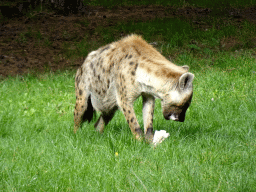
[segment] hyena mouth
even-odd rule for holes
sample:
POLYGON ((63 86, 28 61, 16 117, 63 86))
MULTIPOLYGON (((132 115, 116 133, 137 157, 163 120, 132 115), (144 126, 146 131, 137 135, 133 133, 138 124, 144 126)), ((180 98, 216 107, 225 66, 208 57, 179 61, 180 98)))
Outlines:
POLYGON ((179 119, 178 114, 173 114, 175 113, 171 114, 169 117, 169 120, 179 121, 179 119))
POLYGON ((166 117, 164 118, 167 120, 171 120, 175 121, 184 122, 185 118, 185 115, 176 113, 172 113, 170 114, 166 117))

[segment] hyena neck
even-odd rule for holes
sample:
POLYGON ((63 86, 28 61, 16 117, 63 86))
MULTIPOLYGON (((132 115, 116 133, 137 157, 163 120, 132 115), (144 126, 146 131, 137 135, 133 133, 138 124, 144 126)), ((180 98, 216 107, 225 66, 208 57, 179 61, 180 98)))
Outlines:
POLYGON ((163 99, 165 94, 171 90, 171 84, 173 84, 169 81, 165 81, 165 79, 163 78, 156 77, 152 74, 148 73, 144 70, 140 68, 139 68, 136 73, 136 79, 140 86, 140 92, 148 94, 153 96, 156 98, 163 99))

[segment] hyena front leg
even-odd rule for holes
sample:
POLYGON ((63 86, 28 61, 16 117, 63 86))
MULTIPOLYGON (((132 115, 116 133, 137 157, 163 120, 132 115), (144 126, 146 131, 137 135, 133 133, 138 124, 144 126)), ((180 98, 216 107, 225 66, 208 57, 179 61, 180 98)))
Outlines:
POLYGON ((91 100, 90 95, 88 92, 88 91, 77 88, 76 89, 76 105, 74 111, 74 133, 76 133, 79 128, 81 124, 84 120, 88 120, 90 122, 92 119, 94 111, 94 109, 91 103, 91 100))
POLYGON ((144 128, 145 138, 147 142, 152 143, 154 134, 153 127, 153 118, 154 110, 155 98, 153 96, 147 95, 142 95, 143 101, 143 116, 144 128))
POLYGON ((141 140, 143 137, 143 133, 137 120, 133 107, 133 103, 129 103, 123 102, 122 103, 120 106, 123 113, 128 123, 131 130, 131 131, 135 137, 136 139, 141 140))

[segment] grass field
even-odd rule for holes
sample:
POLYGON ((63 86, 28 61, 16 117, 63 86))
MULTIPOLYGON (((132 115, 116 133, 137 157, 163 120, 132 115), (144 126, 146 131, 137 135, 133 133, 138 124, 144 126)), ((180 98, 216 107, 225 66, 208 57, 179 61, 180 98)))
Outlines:
MULTIPOLYGON (((211 28, 206 32, 192 28, 190 24, 180 20, 171 20, 153 21, 146 23, 125 23, 105 30, 99 29, 97 33, 102 34, 104 43, 116 40, 110 34, 117 33, 122 30, 128 33, 141 33, 149 42, 158 41, 158 50, 166 56, 175 55, 172 60, 179 65, 189 65, 191 72, 195 74, 194 87, 194 95, 191 107, 187 111, 186 121, 182 123, 165 120, 162 114, 160 102, 157 101, 154 117, 154 130, 165 129, 171 136, 155 148, 145 143, 134 140, 124 117, 119 111, 107 127, 102 135, 96 132, 92 124, 85 123, 75 136, 73 132, 73 111, 75 102, 74 85, 75 71, 50 72, 43 74, 32 74, 2 79, 0 85, 0 191, 224 191, 256 191, 256 68, 255 49, 248 41, 255 33, 255 26, 245 22, 243 29, 236 29, 233 25, 223 26, 219 29, 211 28), (229 37, 239 39, 240 43, 234 50, 225 51, 225 44, 220 44, 220 40, 229 37), (191 43, 192 38, 198 43, 191 43)), ((82 41, 76 45, 81 48, 80 52, 69 52, 70 56, 77 54, 87 54, 89 45, 82 41)), ((141 110, 141 97, 135 104, 135 109, 140 125, 143 125, 141 110)))

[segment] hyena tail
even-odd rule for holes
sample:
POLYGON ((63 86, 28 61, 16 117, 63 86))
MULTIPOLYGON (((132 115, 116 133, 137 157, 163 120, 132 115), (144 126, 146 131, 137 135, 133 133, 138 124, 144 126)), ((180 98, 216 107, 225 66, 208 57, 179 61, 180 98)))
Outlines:
POLYGON ((95 110, 92 105, 91 98, 91 96, 89 96, 87 102, 87 108, 83 115, 83 121, 87 121, 90 122, 93 118, 95 115, 95 110))

